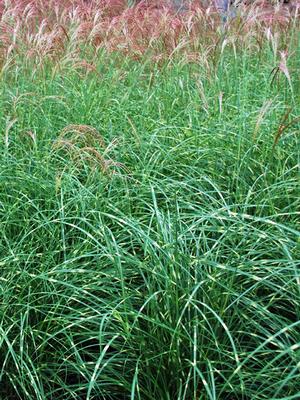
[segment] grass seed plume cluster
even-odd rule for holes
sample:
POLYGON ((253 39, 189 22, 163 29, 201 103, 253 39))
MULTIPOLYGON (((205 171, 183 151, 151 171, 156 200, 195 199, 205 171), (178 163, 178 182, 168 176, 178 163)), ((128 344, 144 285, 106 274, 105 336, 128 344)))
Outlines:
POLYGON ((234 18, 225 21, 214 3, 193 0, 179 13, 170 2, 143 1, 138 3, 115 0, 37 0, 0 1, 0 127, 2 133, 0 143, 0 400, 285 400, 300 399, 300 245, 299 222, 300 37, 298 1, 292 1, 287 5, 266 1, 241 3, 234 18))
MULTIPOLYGON (((42 1, 21 0, 12 2, 1 1, 0 38, 1 42, 0 63, 2 73, 8 70, 25 69, 32 71, 44 69, 48 66, 58 69, 79 68, 89 71, 95 71, 95 67, 102 52, 117 53, 136 59, 141 59, 146 55, 154 61, 162 60, 179 54, 189 60, 192 56, 196 57, 209 49, 213 50, 219 47, 221 26, 218 5, 213 2, 195 1, 191 2, 185 12, 176 12, 171 1, 143 1, 134 6, 128 8, 126 0, 68 0, 60 1, 56 0, 42 1)), ((280 28, 282 33, 287 35, 298 14, 298 3, 294 2, 290 6, 270 5, 269 0, 239 5, 237 17, 226 23, 231 27, 232 41, 238 40, 246 46, 256 47, 261 45, 267 30, 272 28, 276 31, 280 28)))

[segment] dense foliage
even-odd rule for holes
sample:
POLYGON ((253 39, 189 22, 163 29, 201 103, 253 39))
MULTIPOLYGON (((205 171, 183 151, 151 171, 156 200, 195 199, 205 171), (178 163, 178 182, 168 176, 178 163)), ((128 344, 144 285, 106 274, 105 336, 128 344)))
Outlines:
POLYGON ((1 52, 0 235, 0 400, 138 399, 143 400, 282 400, 300 399, 300 274, 299 196, 300 34, 298 18, 288 9, 241 8, 240 15, 222 26, 217 11, 198 6, 180 15, 167 8, 158 9, 141 4, 131 8, 111 8, 106 1, 2 1, 0 32, 1 52))

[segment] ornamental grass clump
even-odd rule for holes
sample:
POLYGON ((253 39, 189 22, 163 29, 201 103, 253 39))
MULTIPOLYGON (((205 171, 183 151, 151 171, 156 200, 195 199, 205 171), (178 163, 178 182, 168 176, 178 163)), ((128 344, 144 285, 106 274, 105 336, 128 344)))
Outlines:
POLYGON ((298 18, 286 9, 283 20, 265 18, 258 4, 241 6, 236 17, 223 24, 216 9, 197 2, 179 14, 166 3, 141 2, 128 8, 123 1, 17 1, 1 1, 0 164, 0 400, 122 400, 297 400, 300 392, 300 316, 299 143, 300 87, 298 78, 300 33, 298 18))

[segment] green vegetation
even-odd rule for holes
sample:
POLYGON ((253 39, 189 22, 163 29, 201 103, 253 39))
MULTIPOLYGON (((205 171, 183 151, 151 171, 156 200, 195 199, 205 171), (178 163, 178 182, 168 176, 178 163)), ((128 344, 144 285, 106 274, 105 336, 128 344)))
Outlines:
POLYGON ((213 55, 190 62, 184 54, 156 63, 146 58, 141 61, 102 52, 94 71, 85 72, 72 68, 54 71, 50 66, 34 74, 17 64, 2 75, 1 85, 0 204, 1 303, 0 316, 0 399, 45 400, 94 399, 169 400, 299 400, 300 384, 300 237, 297 225, 299 221, 299 122, 300 109, 299 62, 299 32, 295 30, 288 58, 264 42, 261 48, 225 46, 222 36, 213 55))

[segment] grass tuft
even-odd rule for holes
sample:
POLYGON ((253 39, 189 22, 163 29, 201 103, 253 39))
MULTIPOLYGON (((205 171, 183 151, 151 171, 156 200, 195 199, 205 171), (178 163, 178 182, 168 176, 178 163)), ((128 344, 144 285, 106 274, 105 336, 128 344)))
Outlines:
POLYGON ((2 136, 0 143, 0 294, 0 398, 4 400, 70 399, 192 400, 287 400, 300 398, 300 348, 299 117, 299 24, 293 10, 245 5, 236 17, 222 26, 216 10, 195 4, 180 14, 169 7, 155 7, 144 2, 129 8, 121 1, 67 1, 33 2, 19 0, 15 2, 1 2, 1 71, 0 121, 2 136))

